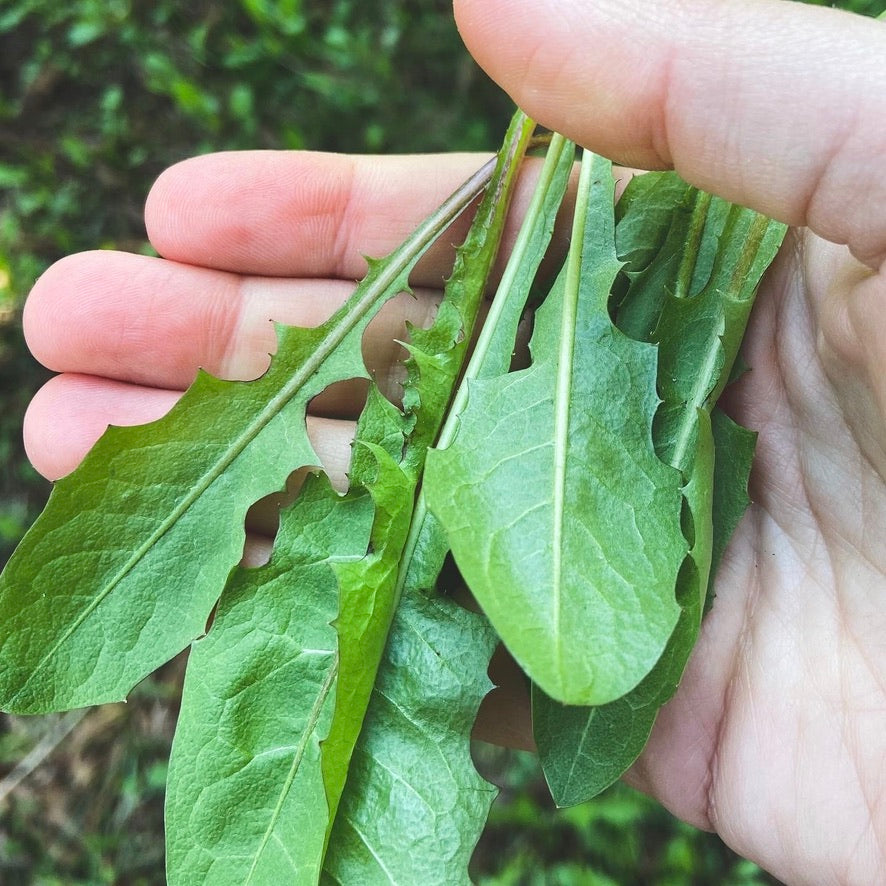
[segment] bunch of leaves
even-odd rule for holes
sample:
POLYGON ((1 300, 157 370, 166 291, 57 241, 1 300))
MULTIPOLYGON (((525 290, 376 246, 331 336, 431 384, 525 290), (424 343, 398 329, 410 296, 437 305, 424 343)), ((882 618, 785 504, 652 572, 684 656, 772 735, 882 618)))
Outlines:
POLYGON ((192 645, 167 786, 167 868, 170 882, 461 882, 495 792, 474 770, 468 749, 472 722, 489 684, 485 668, 499 637, 534 683, 534 722, 542 763, 555 800, 563 805, 591 797, 616 779, 640 752, 658 709, 674 690, 698 630, 714 559, 743 511, 753 436, 712 413, 735 361, 757 283, 781 241, 783 226, 694 190, 669 173, 639 177, 630 185, 616 215, 611 164, 587 152, 582 158, 569 251, 535 319, 529 368, 510 371, 517 333, 570 180, 576 148, 560 135, 552 135, 533 198, 469 361, 465 358, 501 239, 514 182, 536 127, 517 112, 495 163, 480 169, 385 260, 369 260, 369 272, 343 307, 317 329, 279 328, 277 352, 267 373, 256 382, 224 382, 203 373, 167 417, 148 426, 109 429, 76 472, 56 485, 44 513, 20 545, 0 579, 0 703, 11 712, 36 713, 119 700, 151 671, 192 645), (410 328, 402 408, 387 401, 372 384, 357 426, 347 491, 335 491, 320 470, 304 428, 307 404, 328 385, 368 376, 360 351, 363 330, 384 302, 408 287, 409 273, 424 251, 482 191, 484 195, 429 329, 410 328), (271 560, 261 568, 238 568, 250 505, 284 486, 295 471, 304 482, 283 515, 271 560), (449 550, 486 617, 452 603, 439 577, 449 550))
POLYGON ((509 100, 481 75, 461 44, 445 0, 343 0, 315 5, 295 0, 206 0, 185 4, 175 0, 5 0, 0 6, 0 394, 3 405, 0 427, 0 566, 44 504, 50 488, 28 466, 19 433, 27 402, 46 376, 28 354, 21 330, 21 305, 41 271, 64 255, 101 246, 140 252, 148 249, 142 216, 143 196, 162 169, 187 156, 212 151, 248 148, 382 151, 485 150, 498 139, 510 113, 509 100))
MULTIPOLYGON (((207 0, 186 4, 173 0, 5 0, 0 7, 0 395, 4 406, 0 434, 4 471, 0 479, 0 564, 43 504, 49 489, 28 468, 18 435, 25 404, 45 377, 27 354, 19 324, 19 309, 34 280, 51 262, 71 252, 105 245, 138 251, 147 248, 141 215, 143 195, 161 169, 182 157, 213 150, 262 147, 358 151, 484 150, 493 144, 509 113, 507 98, 480 74, 458 39, 448 0, 341 0, 315 5, 296 0, 207 0)), ((879 11, 879 0, 844 0, 838 5, 869 14, 879 11)))

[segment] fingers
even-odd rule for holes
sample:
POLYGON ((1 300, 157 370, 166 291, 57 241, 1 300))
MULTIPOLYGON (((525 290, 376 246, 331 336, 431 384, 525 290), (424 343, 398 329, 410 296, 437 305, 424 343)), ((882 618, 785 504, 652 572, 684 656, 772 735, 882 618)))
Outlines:
MULTIPOLYGON (((34 397, 25 416, 23 433, 27 455, 36 469, 48 479, 55 480, 73 471, 88 451, 110 424, 121 426, 143 424, 160 418, 168 412, 181 396, 181 392, 129 384, 87 375, 63 374, 50 380, 34 397)), ((347 487, 346 473, 350 458, 350 445, 354 432, 354 421, 307 416, 308 437, 333 485, 341 490, 347 487)))
POLYGON ((691 183, 795 225, 807 225, 826 239, 849 244, 856 256, 875 267, 886 257, 886 177, 875 165, 886 151, 886 25, 838 11, 777 0, 698 2, 665 0, 655 5, 629 0, 455 0, 456 17, 465 42, 478 61, 531 116, 600 153, 642 168, 673 166, 691 183))
MULTIPOLYGON (((71 472, 108 424, 138 424, 164 415, 201 367, 222 378, 251 379, 264 372, 277 343, 272 321, 311 327, 327 319, 349 295, 366 266, 359 252, 388 253, 426 210, 430 210, 478 165, 476 157, 447 157, 438 164, 411 158, 376 164, 336 156, 288 154, 263 155, 220 155, 182 164, 162 177, 149 200, 148 221, 159 247, 173 254, 175 261, 103 251, 71 256, 47 270, 28 298, 24 319, 26 337, 36 358, 62 375, 38 394, 26 418, 25 433, 29 456, 39 471, 52 480, 71 472), (341 262, 335 240, 324 236, 322 217, 350 229, 354 256, 341 262), (247 276, 217 266, 263 272, 288 272, 295 277, 247 276), (305 184, 294 196, 281 185, 288 178, 305 184), (203 181, 207 188, 200 197, 198 185, 183 194, 178 188, 203 181), (290 227, 283 231, 274 218, 285 218, 290 227), (215 262, 213 248, 226 257, 215 262), (240 237, 229 237, 240 224, 240 237)), ((404 295, 390 301, 370 325, 364 338, 364 360, 384 394, 399 399, 403 351, 397 341, 407 339, 406 322, 427 327, 436 310, 441 291, 415 287, 415 297, 404 295)), ((365 381, 337 385, 311 402, 312 415, 355 419, 365 396, 365 381)), ((312 419, 321 434, 314 448, 342 475, 350 453, 349 438, 312 419)), ((449 271, 454 241, 464 235, 456 231, 425 264, 424 277, 439 284, 449 271)), ((337 431, 354 425, 346 422, 333 425, 337 431)))
MULTIPOLYGON (((151 242, 163 257, 181 262, 251 275, 332 278, 353 282, 367 272, 363 256, 382 257, 395 248, 433 210, 488 159, 487 155, 463 154, 373 157, 303 152, 223 152, 194 158, 171 167, 160 176, 149 194, 144 215, 151 242)), ((472 219, 469 212, 462 215, 419 262, 410 278, 413 285, 440 288, 451 271, 455 245, 462 242, 472 219)), ((529 160, 522 167, 512 203, 513 211, 503 236, 504 252, 516 236, 518 225, 530 200, 540 161, 529 160)), ((567 236, 564 228, 555 239, 562 248, 567 236)), ((571 198, 567 198, 564 214, 568 212, 571 198)))
MULTIPOLYGON (((24 325, 29 347, 37 359, 56 372, 81 373, 164 389, 183 390, 193 381, 198 367, 222 378, 250 380, 265 372, 277 343, 273 321, 300 326, 314 326, 326 320, 352 292, 355 284, 333 280, 248 277, 142 256, 109 252, 94 252, 70 256, 50 268, 36 284, 25 307, 24 325)), ((363 345, 368 370, 376 376, 385 394, 394 398, 398 394, 390 369, 401 353, 395 340, 406 338, 406 320, 421 327, 431 321, 440 293, 418 289, 413 297, 405 294, 390 301, 369 328, 363 345)), ((339 397, 334 406, 337 413, 353 411, 362 400, 362 386, 349 400, 339 397)))
MULTIPOLYGON (((489 157, 461 154, 401 157, 355 157, 305 152, 253 152, 218 153, 186 160, 163 173, 150 192, 144 213, 151 242, 164 258, 247 274, 356 279, 366 274, 363 256, 382 257, 403 240, 424 216, 436 207, 489 157)), ((414 283, 439 287, 452 264, 452 245, 462 239, 468 221, 462 220, 452 235, 431 252, 414 274, 414 283)))
MULTIPOLYGON (((265 371, 276 341, 270 320, 309 327, 325 320, 347 297, 366 268, 361 254, 387 254, 411 229, 415 223, 476 168, 481 159, 471 155, 418 158, 361 158, 294 152, 246 153, 203 156, 173 167, 160 177, 147 202, 147 224, 159 250, 175 260, 168 261, 104 251, 70 256, 49 269, 37 283, 26 304, 24 321, 27 340, 36 358, 55 371, 91 374, 160 388, 185 389, 200 366, 224 378, 251 379, 265 371)), ((365 352, 369 369, 383 377, 399 353, 393 339, 403 339, 405 321, 425 326, 435 310, 442 281, 450 273, 454 242, 460 242, 470 221, 466 216, 430 252, 411 279, 418 298, 401 297, 386 307, 366 337, 365 352)), ((515 199, 515 220, 530 197, 534 164, 530 163, 515 199)), ((505 238, 515 236, 516 220, 505 238)))
POLYGON ((55 480, 71 472, 78 464, 109 424, 132 425, 146 423, 161 417, 171 408, 180 396, 180 392, 130 385, 90 376, 64 375, 51 379, 33 398, 24 419, 23 436, 27 456, 36 470, 49 480, 55 480))

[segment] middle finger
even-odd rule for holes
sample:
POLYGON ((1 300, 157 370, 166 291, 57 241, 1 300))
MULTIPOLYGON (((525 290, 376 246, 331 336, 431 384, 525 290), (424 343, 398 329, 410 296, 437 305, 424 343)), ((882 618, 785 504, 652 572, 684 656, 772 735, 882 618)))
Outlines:
MULTIPOLYGON (((265 372, 277 343, 273 322, 314 327, 328 318, 353 291, 355 284, 340 280, 252 277, 126 253, 99 251, 70 256, 50 268, 35 285, 26 305, 24 321, 28 344, 37 359, 53 371, 82 373, 150 387, 182 391, 193 381, 198 367, 225 379, 250 380, 265 372)), ((397 341, 406 338, 406 321, 418 326, 428 325, 440 300, 439 290, 417 289, 414 297, 404 294, 387 303, 366 332, 363 351, 367 366, 388 396, 397 397, 397 377, 391 370, 403 354, 397 341)), ((358 409, 363 386, 356 385, 352 399, 337 397, 336 412, 358 409)))

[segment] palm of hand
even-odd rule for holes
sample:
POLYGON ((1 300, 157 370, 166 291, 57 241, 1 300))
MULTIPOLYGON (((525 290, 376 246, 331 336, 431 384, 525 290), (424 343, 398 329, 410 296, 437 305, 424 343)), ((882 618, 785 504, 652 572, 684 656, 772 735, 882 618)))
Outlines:
POLYGON ((685 819, 716 829, 731 845, 791 882, 878 882, 885 875, 886 793, 886 609, 883 593, 886 566, 884 457, 886 382, 876 369, 875 351, 864 346, 876 323, 875 305, 886 303, 884 281, 848 257, 848 252, 809 235, 792 235, 760 292, 747 339, 746 358, 752 369, 731 393, 734 416, 760 433, 751 490, 754 504, 737 531, 719 574, 715 604, 677 698, 664 710, 647 751, 631 776, 685 819))

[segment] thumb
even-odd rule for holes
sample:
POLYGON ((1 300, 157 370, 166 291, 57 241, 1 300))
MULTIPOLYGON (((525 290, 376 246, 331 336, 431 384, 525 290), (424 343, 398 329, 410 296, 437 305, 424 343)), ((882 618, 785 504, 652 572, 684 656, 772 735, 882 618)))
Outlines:
POLYGON ((807 225, 827 240, 848 244, 858 259, 877 267, 886 257, 886 65, 886 25, 852 14, 780 0, 554 0, 455 0, 456 18, 465 43, 478 62, 532 118, 591 149, 626 164, 643 168, 673 167, 690 183, 795 225, 807 225))

